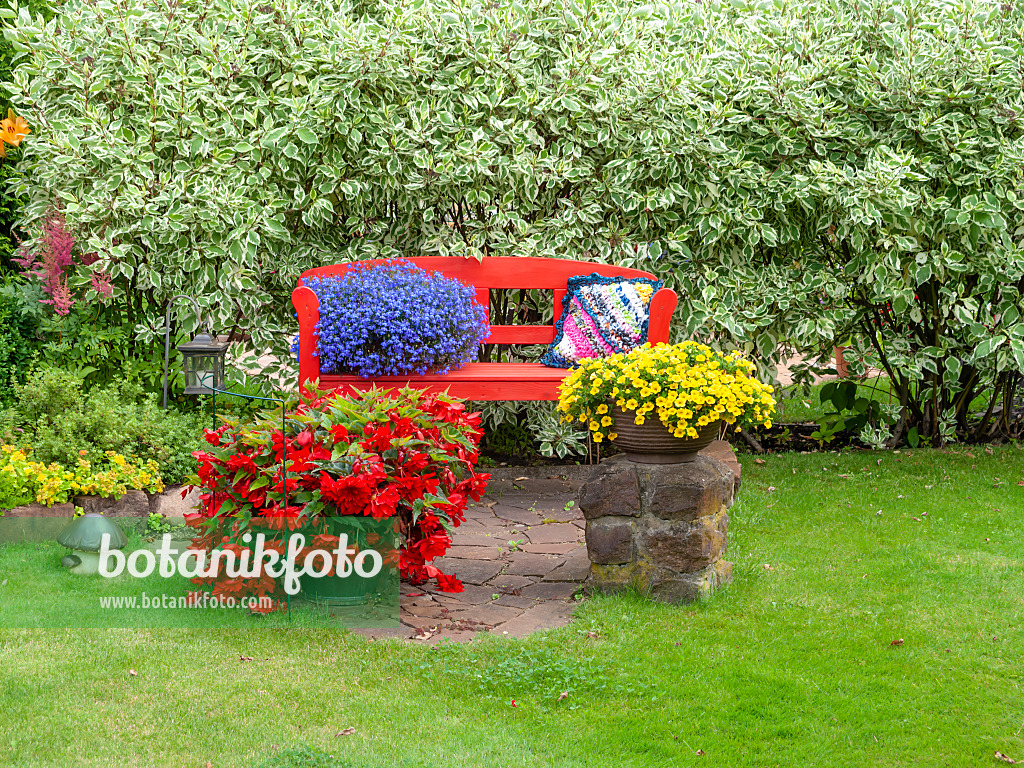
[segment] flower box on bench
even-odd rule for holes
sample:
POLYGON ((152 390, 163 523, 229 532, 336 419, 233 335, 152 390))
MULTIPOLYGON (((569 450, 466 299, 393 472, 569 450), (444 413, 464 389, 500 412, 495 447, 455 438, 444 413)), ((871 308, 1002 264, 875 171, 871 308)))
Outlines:
MULTIPOLYGON (((347 375, 321 374, 315 353, 319 303, 313 291, 303 283, 314 276, 344 275, 351 265, 339 264, 304 271, 299 277, 299 286, 292 292, 292 301, 298 315, 299 329, 299 385, 319 378, 321 387, 366 390, 373 386, 384 388, 409 386, 430 391, 448 391, 451 395, 472 400, 558 400, 558 387, 567 371, 535 363, 471 363, 443 375, 428 373, 366 379, 347 375)), ((458 258, 426 257, 409 260, 428 271, 436 271, 475 286, 478 303, 489 307, 489 290, 494 289, 546 289, 554 291, 554 322, 549 325, 517 326, 492 326, 488 344, 550 344, 555 338, 555 325, 561 314, 562 302, 570 276, 596 274, 609 277, 655 277, 647 272, 591 262, 540 258, 485 258, 480 261, 458 258)), ((671 318, 677 303, 677 295, 673 290, 662 288, 651 299, 648 339, 652 343, 667 342, 671 318)))

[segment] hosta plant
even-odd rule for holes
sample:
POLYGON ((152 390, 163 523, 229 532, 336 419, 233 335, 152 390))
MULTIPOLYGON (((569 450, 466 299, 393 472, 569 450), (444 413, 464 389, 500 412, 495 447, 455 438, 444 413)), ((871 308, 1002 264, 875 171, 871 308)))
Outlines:
POLYGON ((642 425, 650 417, 656 417, 678 438, 696 438, 701 427, 720 421, 730 424, 762 423, 769 427, 775 408, 773 389, 754 378, 754 364, 734 354, 721 354, 705 345, 690 341, 674 345, 646 344, 627 353, 583 360, 562 383, 558 408, 565 421, 577 420, 587 424, 596 443, 617 438, 611 413, 613 405, 633 414, 636 425, 642 425))
MULTIPOLYGON (((349 396, 340 392, 304 388, 297 400, 287 405, 283 433, 280 411, 265 413, 253 421, 226 420, 217 430, 206 430, 207 448, 194 454, 199 462, 196 483, 202 489, 200 508, 186 520, 202 531, 192 546, 202 549, 226 548, 241 554, 245 534, 265 533, 268 548, 283 553, 290 532, 324 526, 329 518, 345 516, 358 528, 360 518, 395 518, 401 537, 399 568, 401 577, 415 584, 434 578, 443 591, 458 592, 464 588, 455 576, 443 574, 430 562, 445 553, 470 499, 480 500, 490 476, 474 472, 480 435, 478 414, 468 414, 461 402, 442 394, 426 394, 418 390, 374 390, 349 396), (282 474, 282 450, 287 464, 287 481, 282 474)), ((211 586, 215 597, 283 597, 280 585, 266 573, 256 578, 216 576, 195 581, 211 586)), ((338 539, 325 532, 317 545, 334 545, 338 539)))

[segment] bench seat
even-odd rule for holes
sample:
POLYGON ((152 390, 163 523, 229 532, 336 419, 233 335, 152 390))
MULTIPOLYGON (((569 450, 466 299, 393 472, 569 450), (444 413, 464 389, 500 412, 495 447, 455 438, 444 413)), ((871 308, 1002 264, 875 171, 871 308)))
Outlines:
POLYGON ((558 400, 558 386, 567 374, 565 369, 549 367, 538 363, 485 363, 475 362, 451 371, 447 375, 427 374, 384 377, 368 380, 353 376, 321 375, 320 382, 322 387, 331 388, 344 387, 346 392, 367 390, 373 386, 380 388, 392 388, 410 386, 432 392, 447 392, 453 396, 476 401, 518 400, 558 400))
MULTIPOLYGON (((478 401, 499 401, 557 400, 559 385, 569 371, 536 363, 473 362, 442 376, 433 374, 380 377, 371 380, 345 375, 321 374, 315 353, 319 303, 315 294, 304 282, 310 278, 345 275, 351 264, 337 264, 307 270, 300 275, 298 287, 291 293, 299 324, 299 385, 318 380, 322 388, 344 388, 349 391, 409 386, 435 392, 446 391, 456 397, 478 401)), ((512 344, 529 345, 550 344, 556 336, 555 324, 560 316, 569 277, 598 273, 603 276, 654 278, 652 274, 634 269, 592 262, 530 257, 489 257, 478 261, 460 258, 424 257, 409 260, 428 271, 438 271, 475 287, 477 303, 488 309, 490 290, 525 289, 545 289, 553 291, 554 318, 551 324, 518 326, 492 325, 487 344, 503 345, 512 344)), ((668 342, 671 317, 679 300, 673 290, 662 288, 655 293, 650 302, 649 339, 651 343, 668 342)))

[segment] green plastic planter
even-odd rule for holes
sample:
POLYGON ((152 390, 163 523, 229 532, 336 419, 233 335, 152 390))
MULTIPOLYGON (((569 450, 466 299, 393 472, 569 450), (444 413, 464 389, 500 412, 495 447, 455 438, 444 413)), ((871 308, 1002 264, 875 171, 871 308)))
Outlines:
MULTIPOLYGON (((347 577, 332 576, 319 578, 303 575, 299 581, 302 596, 307 600, 330 607, 340 606, 363 605, 385 599, 396 592, 397 587, 395 569, 388 569, 386 565, 377 575, 371 578, 364 578, 354 573, 347 577)), ((333 534, 347 533, 352 537, 352 529, 342 518, 328 519, 328 526, 333 534)), ((382 521, 382 534, 392 529, 393 521, 382 521)))

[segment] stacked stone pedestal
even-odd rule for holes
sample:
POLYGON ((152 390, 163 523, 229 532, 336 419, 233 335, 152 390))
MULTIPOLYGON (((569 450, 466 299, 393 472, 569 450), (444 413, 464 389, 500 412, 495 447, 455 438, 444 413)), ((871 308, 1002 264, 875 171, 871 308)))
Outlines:
POLYGON ((726 549, 728 511, 734 500, 735 474, 722 462, 700 454, 693 462, 669 465, 641 464, 617 456, 601 463, 579 492, 580 506, 586 519, 586 541, 591 564, 590 584, 608 593, 634 588, 656 599, 673 603, 692 601, 709 595, 720 585, 732 581, 732 564, 722 559, 726 549))

